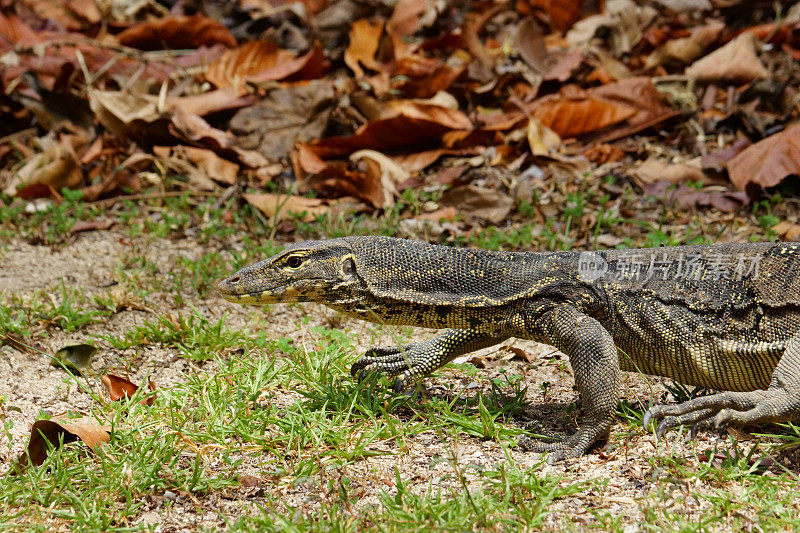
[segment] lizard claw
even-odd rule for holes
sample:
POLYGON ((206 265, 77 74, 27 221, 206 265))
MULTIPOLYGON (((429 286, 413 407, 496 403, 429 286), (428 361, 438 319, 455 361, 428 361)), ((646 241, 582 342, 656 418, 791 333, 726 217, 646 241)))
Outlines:
POLYGON ((644 414, 642 424, 644 429, 647 430, 649 427, 653 419, 653 414, 652 414, 650 409, 648 409, 644 414))

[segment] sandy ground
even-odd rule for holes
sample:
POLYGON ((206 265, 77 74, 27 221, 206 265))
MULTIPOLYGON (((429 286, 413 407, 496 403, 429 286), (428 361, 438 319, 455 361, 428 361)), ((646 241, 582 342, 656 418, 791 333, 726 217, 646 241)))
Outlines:
MULTIPOLYGON (((566 523, 591 524, 597 511, 609 511, 633 531, 643 519, 643 509, 654 506, 701 518, 708 503, 690 494, 715 489, 688 479, 664 485, 652 460, 657 454, 693 458, 715 446, 725 446, 726 437, 703 431, 695 442, 686 443, 675 433, 658 443, 653 435, 620 421, 613 429, 609 443, 578 459, 540 468, 540 473, 562 476, 565 484, 596 477, 608 481, 604 491, 590 490, 559 500, 550 509, 547 525, 558 530, 566 523), (653 493, 660 487, 674 492, 653 501, 653 493)), ((29 245, 18 240, 5 244, 0 252, 0 292, 23 296, 39 290, 58 298, 61 283, 83 287, 87 296, 106 293, 113 285, 117 269, 137 254, 155 262, 164 275, 180 257, 197 258, 209 250, 194 242, 161 240, 133 240, 112 231, 83 234, 70 244, 55 248, 29 245)), ((324 476, 345 475, 356 481, 357 506, 377 504, 379 491, 393 491, 396 466, 414 489, 424 493, 430 486, 446 488, 455 482, 450 461, 431 461, 436 457, 448 458, 455 452, 460 463, 488 467, 507 460, 499 444, 465 435, 447 442, 431 431, 406 440, 405 449, 397 449, 393 440, 379 447, 394 454, 374 457, 325 474, 314 483, 281 483, 266 488, 266 493, 279 494, 287 504, 312 509, 319 505, 318 487, 324 485, 324 476)), ((0 450, 3 465, 20 453, 27 442, 31 424, 41 409, 55 414, 70 410, 87 411, 91 400, 44 357, 5 346, 0 349, 0 393, 15 410, 8 410, 16 439, 13 448, 0 450)), ((506 368, 509 372, 524 373, 533 407, 527 415, 543 423, 544 429, 565 430, 549 423, 548 419, 562 420, 569 403, 575 400, 569 368, 563 357, 552 360, 552 349, 520 340, 514 345, 538 356, 532 365, 512 360, 506 368), (540 384, 550 382, 546 398, 540 384)), ((216 494, 168 503, 169 495, 154 495, 137 521, 168 531, 203 525, 211 527, 224 525, 221 516, 234 517, 253 508, 249 496, 233 497, 216 494)), ((156 376, 160 389, 182 381, 189 372, 214 372, 213 362, 199 366, 168 350, 150 347, 135 353, 103 349, 95 358, 95 368, 129 368, 134 382, 148 374, 156 376)), ((300 323, 305 314, 311 318, 307 326, 328 325, 339 320, 350 332, 357 332, 364 351, 377 333, 377 344, 392 344, 396 333, 387 327, 379 328, 346 318, 335 318, 334 312, 317 305, 274 306, 268 321, 274 335, 301 339, 310 332, 300 323)), ((50 354, 65 344, 89 341, 92 335, 118 335, 152 316, 146 310, 126 309, 104 321, 70 334, 52 328, 50 336, 37 342, 35 347, 50 354)), ((250 321, 250 311, 214 297, 199 302, 194 294, 184 296, 210 319, 227 313, 230 328, 242 328, 250 321)), ((630 401, 656 399, 664 392, 657 379, 626 374, 623 396, 630 401)), ((250 454, 245 457, 240 475, 260 475, 266 459, 250 454)), ((512 449, 511 456, 521 466, 535 465, 539 456, 512 449)), ((445 380, 461 380, 458 372, 449 370, 425 382, 429 388, 445 380)), ((162 295, 155 294, 144 303, 153 309, 172 308, 162 295)), ((414 337, 423 338, 431 333, 419 330, 414 337)), ((498 373, 497 367, 482 372, 498 373)))

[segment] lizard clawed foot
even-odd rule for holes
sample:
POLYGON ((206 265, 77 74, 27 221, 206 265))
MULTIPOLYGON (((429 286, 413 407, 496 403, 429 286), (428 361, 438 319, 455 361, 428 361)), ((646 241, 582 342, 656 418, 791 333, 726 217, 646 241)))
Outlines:
MULTIPOLYGON (((698 398, 675 405, 659 405, 651 407, 643 416, 643 425, 646 429, 654 420, 661 419, 656 429, 656 436, 661 437, 668 429, 682 425, 705 426, 719 428, 731 425, 744 425, 770 422, 779 419, 782 412, 795 412, 800 406, 800 400, 796 395, 776 386, 767 390, 760 390, 745 392, 725 392, 698 398)), ((696 429, 692 432, 696 434, 696 429)))
POLYGON ((415 343, 403 346, 373 348, 369 350, 351 366, 351 375, 361 380, 369 373, 383 373, 391 377, 396 377, 393 389, 398 392, 403 390, 438 366, 438 362, 442 356, 432 342, 415 343))
POLYGON ((536 441, 525 435, 521 436, 517 442, 521 450, 537 453, 549 453, 547 461, 550 465, 563 460, 582 456, 597 440, 606 437, 611 424, 610 419, 580 425, 577 432, 560 442, 542 442, 536 441))

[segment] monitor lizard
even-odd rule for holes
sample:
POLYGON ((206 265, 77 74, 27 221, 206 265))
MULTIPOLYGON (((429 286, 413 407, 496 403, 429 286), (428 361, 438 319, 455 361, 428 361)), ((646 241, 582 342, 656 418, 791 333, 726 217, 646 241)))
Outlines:
POLYGON ((292 244, 272 258, 248 266, 218 284, 218 291, 229 301, 248 304, 303 301, 320 303, 351 316, 372 322, 444 329, 441 334, 427 341, 404 346, 372 348, 351 366, 353 376, 382 371, 396 378, 395 387, 401 389, 465 353, 495 345, 511 337, 530 339, 551 345, 568 355, 584 414, 577 431, 561 442, 519 441, 528 451, 547 452, 550 463, 584 454, 594 442, 606 438, 614 420, 620 385, 620 370, 671 378, 682 383, 723 391, 674 405, 655 405, 644 414, 644 425, 659 419, 658 433, 681 424, 738 425, 790 420, 800 414, 800 243, 741 243, 580 252, 500 252, 460 248, 380 236, 357 236, 292 244))

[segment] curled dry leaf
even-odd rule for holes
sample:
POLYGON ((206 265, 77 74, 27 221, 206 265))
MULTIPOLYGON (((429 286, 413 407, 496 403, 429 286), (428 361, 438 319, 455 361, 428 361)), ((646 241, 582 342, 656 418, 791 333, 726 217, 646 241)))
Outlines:
POLYGON ((68 137, 53 140, 43 152, 35 154, 26 161, 17 171, 10 175, 9 180, 3 184, 3 192, 9 196, 32 197, 45 197, 57 192, 66 187, 72 189, 79 187, 83 181, 83 174, 74 149, 68 137))
POLYGON ((21 0, 18 4, 24 4, 26 8, 34 12, 40 19, 56 21, 63 28, 71 31, 84 29, 101 21, 101 14, 94 0, 69 0, 55 1, 21 0))
POLYGON ((56 418, 48 420, 38 420, 32 424, 30 439, 25 453, 21 454, 17 462, 18 468, 24 469, 30 464, 40 466, 46 459, 49 446, 58 447, 61 441, 65 444, 80 440, 92 449, 103 443, 109 442, 111 428, 97 423, 90 419, 65 419, 56 418))
POLYGON ((781 132, 768 137, 743 150, 729 161, 727 166, 731 181, 739 190, 745 190, 750 184, 754 184, 763 189, 776 185, 789 175, 800 175, 800 124, 793 124, 781 132))
POLYGON ((388 207, 394 205, 394 198, 399 195, 398 186, 410 178, 411 174, 402 165, 385 155, 373 150, 361 150, 351 154, 350 160, 354 162, 364 162, 366 167, 365 172, 368 179, 378 183, 383 193, 382 207, 388 207))
POLYGON ((375 55, 378 50, 384 25, 382 21, 378 21, 373 24, 368 19, 361 19, 352 23, 350 31, 350 38, 348 46, 344 53, 344 60, 347 65, 355 74, 357 78, 363 78, 365 74, 362 68, 362 66, 373 71, 377 71, 381 70, 380 65, 375 59, 375 55))
POLYGON ((267 216, 272 219, 281 219, 285 214, 302 215, 302 219, 306 222, 310 222, 314 220, 315 216, 327 213, 329 209, 321 199, 308 198, 294 195, 280 195, 268 193, 259 193, 255 194, 242 194, 245 200, 267 216))
MULTIPOLYGON (((127 378, 114 374, 110 373, 101 377, 101 381, 106 388, 112 401, 117 401, 123 399, 132 397, 138 391, 139 387, 127 378)), ((138 402, 142 405, 149 406, 153 404, 155 400, 155 395, 149 395, 138 402)), ((155 384, 151 379, 149 382, 149 390, 153 393, 156 389, 155 384)))
POLYGON ((760 47, 760 42, 753 33, 747 32, 741 34, 727 44, 693 63, 686 71, 686 75, 697 80, 710 82, 717 81, 722 81, 734 83, 744 83, 769 77, 769 73, 758 57, 757 52, 760 47))
POLYGON ((310 189, 338 196, 352 196, 361 199, 375 207, 382 207, 386 197, 382 188, 381 180, 372 178, 364 172, 351 169, 345 161, 325 161, 316 155, 311 146, 301 142, 292 157, 295 173, 300 180, 304 180, 304 189, 310 189))
POLYGON ((690 36, 669 40, 650 54, 645 63, 645 68, 651 68, 660 65, 685 65, 698 58, 719 36, 725 27, 725 23, 712 19, 708 24, 694 28, 690 36))
POLYGON ((191 16, 172 16, 155 19, 133 25, 116 36, 120 44, 143 50, 192 49, 219 44, 229 47, 236 47, 236 41, 232 34, 220 23, 215 20, 199 15, 191 16))
POLYGON ((220 182, 229 185, 235 184, 238 176, 240 167, 235 163, 225 160, 210 150, 186 146, 165 147, 155 146, 152 151, 161 158, 171 160, 166 163, 169 167, 171 162, 177 165, 176 170, 187 174, 190 183, 202 190, 211 190, 215 188, 213 181, 220 182))
POLYGON ((548 127, 543 125, 540 120, 535 117, 530 117, 527 130, 527 138, 532 155, 546 155, 554 148, 561 144, 561 139, 558 134, 548 127))

